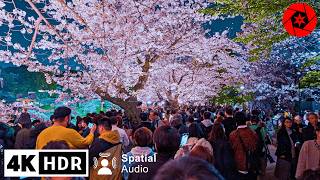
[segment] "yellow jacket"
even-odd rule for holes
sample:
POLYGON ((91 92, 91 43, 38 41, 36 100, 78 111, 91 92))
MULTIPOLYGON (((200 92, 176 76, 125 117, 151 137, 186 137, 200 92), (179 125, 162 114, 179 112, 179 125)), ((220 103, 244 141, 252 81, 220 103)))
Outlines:
POLYGON ((36 142, 36 149, 42 149, 48 142, 53 141, 59 141, 63 140, 64 141, 68 144, 71 149, 77 149, 86 148, 92 143, 94 138, 94 134, 90 133, 87 137, 83 138, 76 130, 68 128, 61 126, 51 126, 42 131, 39 135, 36 142))

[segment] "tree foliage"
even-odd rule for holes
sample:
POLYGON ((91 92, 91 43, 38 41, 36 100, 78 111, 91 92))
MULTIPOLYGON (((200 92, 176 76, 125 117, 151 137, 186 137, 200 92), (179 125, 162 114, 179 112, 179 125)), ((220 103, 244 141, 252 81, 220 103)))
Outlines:
MULTIPOLYGON (((282 18, 284 10, 292 4, 298 2, 294 0, 226 0, 215 0, 213 6, 212 6, 201 11, 206 14, 217 15, 240 15, 244 17, 245 23, 242 27, 243 32, 238 35, 234 40, 251 46, 250 53, 250 60, 253 61, 260 60, 258 59, 269 57, 272 50, 273 45, 286 39, 290 36, 288 34, 284 29, 282 22, 282 18)), ((318 1, 310 0, 308 1, 304 1, 314 8, 319 16, 319 12, 320 2, 318 1)))
POLYGON ((245 92, 242 90, 237 86, 226 86, 222 88, 220 92, 218 92, 216 96, 213 97, 210 101, 211 103, 220 105, 222 104, 229 105, 242 104, 249 101, 253 99, 253 94, 251 93, 245 92))

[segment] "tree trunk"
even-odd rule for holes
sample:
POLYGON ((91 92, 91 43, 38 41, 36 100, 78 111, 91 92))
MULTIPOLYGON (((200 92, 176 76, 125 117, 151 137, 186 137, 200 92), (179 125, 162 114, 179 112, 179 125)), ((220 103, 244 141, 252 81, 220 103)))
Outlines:
POLYGON ((134 126, 138 125, 140 122, 140 110, 137 108, 136 103, 128 103, 121 107, 124 109, 124 110, 128 118, 132 124, 134 126))
POLYGON ((137 108, 138 102, 136 97, 133 97, 133 96, 125 100, 119 98, 115 98, 108 96, 106 97, 104 97, 104 99, 110 101, 110 102, 119 106, 125 111, 125 113, 130 121, 134 125, 139 124, 140 122, 140 110, 137 108))
POLYGON ((178 109, 179 108, 179 104, 177 99, 175 98, 173 99, 169 99, 168 103, 169 101, 169 105, 170 109, 174 110, 172 109, 178 109))

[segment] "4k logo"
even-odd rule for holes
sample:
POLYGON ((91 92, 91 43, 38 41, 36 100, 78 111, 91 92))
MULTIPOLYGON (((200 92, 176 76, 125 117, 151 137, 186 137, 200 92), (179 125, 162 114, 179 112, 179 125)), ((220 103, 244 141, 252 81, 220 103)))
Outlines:
POLYGON ((18 177, 22 176, 31 177, 52 177, 57 176, 80 177, 88 177, 88 150, 22 150, 4 150, 4 177, 18 177))
POLYGON ((7 165, 7 169, 11 169, 15 171, 19 171, 21 169, 23 171, 27 171, 27 168, 30 171, 36 171, 32 165, 31 162, 35 155, 28 155, 30 156, 24 155, 20 156, 16 155, 13 155, 11 159, 7 165), (21 159, 18 158, 20 157, 21 159), (20 166, 21 163, 21 168, 20 166))

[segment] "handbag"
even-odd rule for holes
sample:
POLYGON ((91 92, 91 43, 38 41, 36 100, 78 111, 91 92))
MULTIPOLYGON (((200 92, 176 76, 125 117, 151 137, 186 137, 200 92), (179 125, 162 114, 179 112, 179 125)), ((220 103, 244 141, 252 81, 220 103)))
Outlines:
POLYGON ((274 163, 275 163, 275 161, 271 155, 271 154, 267 145, 265 143, 266 155, 267 158, 271 164, 274 163))

